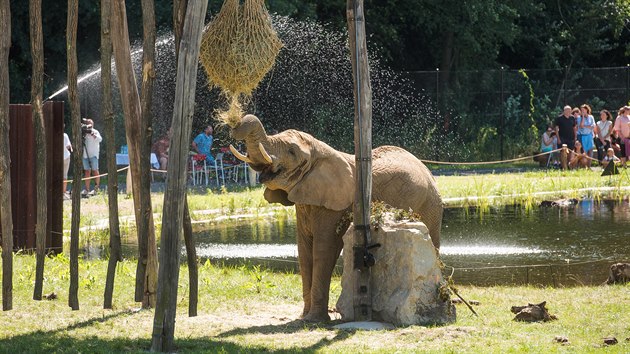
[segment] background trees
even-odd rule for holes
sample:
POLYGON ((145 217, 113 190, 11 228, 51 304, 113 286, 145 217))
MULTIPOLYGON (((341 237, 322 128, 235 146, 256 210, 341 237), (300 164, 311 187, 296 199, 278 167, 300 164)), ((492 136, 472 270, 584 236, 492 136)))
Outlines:
MULTIPOLYGON (((627 85, 625 72, 595 73, 586 68, 609 67, 625 67, 630 53, 630 0, 538 0, 530 1, 508 0, 425 0, 419 1, 397 0, 384 1, 365 0, 368 47, 387 65, 397 71, 407 72, 417 88, 426 90, 438 117, 434 129, 442 134, 438 139, 454 134, 462 139, 470 153, 492 155, 490 148, 501 133, 506 140, 522 136, 524 124, 527 130, 526 139, 537 131, 529 130, 529 119, 541 128, 564 102, 579 104, 587 101, 614 110, 619 103, 628 101, 628 95, 612 98, 596 92, 588 97, 570 90, 592 84, 604 90, 616 84, 627 85), (518 69, 527 69, 526 78, 518 69)), ((65 83, 65 3, 49 0, 42 0, 45 55, 44 98, 65 83)), ((28 17, 28 8, 18 0, 11 0, 13 30, 10 57, 11 99, 13 103, 28 102, 31 64, 28 27, 23 25, 28 17)), ((345 0, 266 0, 269 11, 301 20, 314 19, 333 29, 345 31, 345 0)), ((99 0, 82 0, 79 5, 79 15, 77 52, 80 73, 97 63, 99 58, 99 0)), ((129 30, 133 42, 142 39, 141 0, 128 0, 126 4, 130 21, 129 30)), ((170 2, 155 2, 155 15, 158 34, 169 32, 172 27, 172 7, 170 2)), ((210 0, 207 19, 221 8, 222 1, 210 0)), ((528 141, 519 142, 509 141, 510 146, 520 145, 518 149, 506 153, 518 153, 530 148, 528 141)))

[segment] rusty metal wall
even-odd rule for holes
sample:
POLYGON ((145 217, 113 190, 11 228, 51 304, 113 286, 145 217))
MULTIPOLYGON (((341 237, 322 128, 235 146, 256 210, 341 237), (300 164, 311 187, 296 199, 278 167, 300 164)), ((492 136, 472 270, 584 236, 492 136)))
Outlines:
MULTIPOLYGON (((34 132, 32 118, 31 106, 27 104, 12 104, 9 109, 10 121, 10 129, 11 191, 15 249, 20 249, 30 251, 35 249, 35 232, 37 199, 36 194, 34 132)), ((46 245, 48 251, 61 252, 63 240, 63 204, 62 182, 63 174, 63 127, 64 107, 63 102, 46 102, 43 107, 47 142, 47 178, 46 185, 48 197, 47 204, 48 219, 46 231, 47 235, 46 245)))

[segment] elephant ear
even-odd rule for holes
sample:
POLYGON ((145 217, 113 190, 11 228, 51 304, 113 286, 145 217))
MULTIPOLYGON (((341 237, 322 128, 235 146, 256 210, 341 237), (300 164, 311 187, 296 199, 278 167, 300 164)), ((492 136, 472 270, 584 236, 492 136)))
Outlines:
POLYGON ((288 199, 294 203, 321 206, 333 210, 344 210, 353 203, 355 186, 354 181, 353 171, 349 163, 341 156, 337 154, 329 154, 324 157, 318 159, 312 165, 312 167, 302 178, 288 194, 288 199))
POLYGON ((295 204, 288 199, 288 194, 286 191, 282 190, 272 190, 268 188, 265 188, 264 195, 265 200, 266 200, 270 203, 279 203, 286 206, 291 206, 295 204))

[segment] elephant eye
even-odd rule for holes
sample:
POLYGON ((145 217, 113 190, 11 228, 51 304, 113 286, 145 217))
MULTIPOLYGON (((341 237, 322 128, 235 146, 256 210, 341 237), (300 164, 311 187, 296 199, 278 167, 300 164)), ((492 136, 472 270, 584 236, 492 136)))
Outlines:
POLYGON ((288 150, 289 154, 293 155, 291 156, 296 156, 295 150, 293 148, 289 148, 288 150))

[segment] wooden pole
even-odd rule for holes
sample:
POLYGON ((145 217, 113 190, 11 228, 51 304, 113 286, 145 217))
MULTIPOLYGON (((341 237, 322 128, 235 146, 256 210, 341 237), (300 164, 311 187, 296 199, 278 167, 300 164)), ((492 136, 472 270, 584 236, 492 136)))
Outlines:
POLYGON ((370 275, 367 247, 370 239, 370 214, 372 179, 371 167, 372 131, 372 102, 366 39, 363 0, 347 0, 347 16, 350 54, 353 72, 355 113, 354 126, 356 169, 356 189, 354 207, 354 242, 353 247, 355 260, 354 265, 354 290, 353 303, 355 320, 360 321, 371 320, 372 312, 371 306, 370 275))
POLYGON ((152 136, 152 102, 155 74, 155 52, 156 32, 154 0, 142 0, 143 42, 143 61, 142 80, 140 125, 141 135, 139 142, 141 157, 146 160, 140 167, 140 181, 143 222, 148 226, 148 231, 144 239, 147 252, 147 261, 143 302, 143 307, 154 307, 157 293, 158 262, 157 247, 151 202, 151 181, 150 160, 152 136))
POLYGON ((187 256, 187 261, 189 276, 189 317, 193 317, 197 316, 198 294, 198 267, 197 258, 193 234, 188 202, 185 200, 184 205, 183 228, 183 233, 187 256))
MULTIPOLYGON (((42 300, 45 255, 47 216, 47 178, 46 161, 47 149, 43 110, 43 79, 44 65, 41 0, 29 0, 29 16, 31 47, 32 65, 31 92, 31 104, 35 141, 36 200, 37 198, 35 231, 36 237, 36 269, 33 300, 42 300)), ((53 186, 59 188, 61 186, 53 186)))
MULTIPOLYGON (((189 317, 193 317, 197 316, 198 293, 198 265, 194 237, 192 231, 192 224, 189 209, 189 204, 186 197, 184 208, 183 230, 184 240, 186 248, 188 269, 189 273, 189 317)), ((181 37, 188 0, 175 0, 173 3, 173 16, 176 59, 179 53, 179 45, 181 37)))
POLYGON ((80 105, 78 94, 78 84, 77 79, 78 73, 77 54, 76 45, 78 21, 78 0, 68 0, 67 27, 66 32, 67 38, 66 42, 67 52, 68 88, 68 96, 71 114, 72 132, 74 143, 74 155, 73 153, 74 174, 72 188, 72 208, 71 231, 70 254, 70 281, 68 303, 72 310, 79 310, 78 289, 78 264, 79 242, 80 210, 82 163, 83 142, 81 128, 80 105))
POLYGON ((11 44, 11 25, 10 0, 0 0, 0 220, 2 231, 2 307, 4 312, 12 309, 13 238, 13 227, 11 203, 11 192, 9 136, 9 97, 10 93, 9 72, 9 51, 11 44))
POLYGON ((188 151, 194 108, 196 82, 199 52, 208 0, 190 0, 186 13, 178 61, 175 99, 172 123, 173 136, 169 156, 169 167, 167 173, 167 186, 163 200, 170 202, 164 204, 160 254, 160 262, 158 288, 158 296, 154 320, 151 351, 172 351, 174 339, 175 321, 177 302, 177 291, 179 276, 179 255, 180 251, 179 240, 182 233, 185 195, 186 191, 188 151))
POLYGON ((116 65, 116 69, 125 121, 126 136, 129 147, 130 170, 132 176, 134 207, 138 235, 139 253, 136 275, 136 284, 135 301, 141 301, 144 307, 153 307, 155 303, 156 291, 156 281, 157 270, 153 271, 152 266, 158 267, 150 257, 148 240, 152 238, 149 234, 155 234, 150 196, 142 186, 142 171, 150 167, 150 155, 142 156, 143 137, 144 137, 141 112, 141 104, 132 65, 125 4, 125 0, 114 0, 112 4, 111 31, 113 50, 116 65))
POLYGON ((111 0, 101 0, 101 68, 102 114, 105 124, 105 137, 107 142, 108 195, 110 242, 109 240, 110 254, 107 269, 103 308, 107 309, 111 309, 113 304, 113 297, 114 283, 117 263, 122 260, 118 207, 118 177, 116 171, 117 167, 116 162, 115 129, 112 99, 112 83, 111 72, 112 46, 110 32, 111 6, 111 0))

